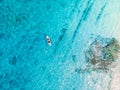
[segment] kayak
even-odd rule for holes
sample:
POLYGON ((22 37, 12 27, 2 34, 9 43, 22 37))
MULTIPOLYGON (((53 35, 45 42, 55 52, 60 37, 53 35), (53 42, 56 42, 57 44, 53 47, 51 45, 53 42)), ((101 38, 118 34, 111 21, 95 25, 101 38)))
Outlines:
POLYGON ((46 36, 46 39, 49 46, 51 46, 51 41, 49 37, 50 36, 46 36))

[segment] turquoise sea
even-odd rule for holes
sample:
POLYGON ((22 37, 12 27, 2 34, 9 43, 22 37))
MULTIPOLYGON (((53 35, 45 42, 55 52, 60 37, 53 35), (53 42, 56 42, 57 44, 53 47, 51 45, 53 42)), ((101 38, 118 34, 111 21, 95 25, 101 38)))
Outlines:
POLYGON ((116 35, 119 23, 120 9, 120 0, 0 0, 0 90, 109 90, 109 86, 110 76, 107 74, 92 72, 88 73, 88 72, 80 74, 75 72, 75 68, 81 68, 85 67, 86 63, 85 58, 84 51, 87 46, 88 42, 92 40, 99 35, 105 37, 113 37, 116 35), (50 37, 52 45, 50 47, 46 41, 46 34, 50 37))

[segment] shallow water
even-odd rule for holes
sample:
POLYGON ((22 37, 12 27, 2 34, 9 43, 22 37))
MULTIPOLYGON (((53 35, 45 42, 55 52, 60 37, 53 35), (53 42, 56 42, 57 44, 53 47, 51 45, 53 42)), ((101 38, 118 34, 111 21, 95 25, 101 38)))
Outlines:
POLYGON ((85 73, 79 74, 75 72, 76 67, 77 68, 85 67, 85 60, 84 51, 87 46, 88 41, 92 41, 98 34, 104 37, 114 37, 119 32, 117 32, 120 27, 119 21, 120 11, 120 0, 0 0, 0 89, 3 90, 109 90, 110 73, 95 72, 85 73), (46 38, 47 34, 50 38, 52 43, 51 47, 47 45, 46 38))

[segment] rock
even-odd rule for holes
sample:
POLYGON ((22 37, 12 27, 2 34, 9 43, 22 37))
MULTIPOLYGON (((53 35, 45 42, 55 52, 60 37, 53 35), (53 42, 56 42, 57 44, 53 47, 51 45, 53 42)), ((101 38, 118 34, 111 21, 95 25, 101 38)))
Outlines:
POLYGON ((86 60, 89 64, 96 66, 94 67, 104 68, 108 66, 116 60, 117 56, 118 53, 120 49, 120 45, 119 44, 115 38, 104 38, 100 36, 98 36, 88 47, 85 52, 85 56, 86 60))

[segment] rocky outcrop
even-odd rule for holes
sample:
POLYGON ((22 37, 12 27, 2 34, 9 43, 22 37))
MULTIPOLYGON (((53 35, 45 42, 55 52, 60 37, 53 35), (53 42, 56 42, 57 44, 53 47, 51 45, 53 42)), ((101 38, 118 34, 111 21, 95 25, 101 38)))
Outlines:
POLYGON ((120 52, 120 46, 118 42, 115 38, 104 38, 100 36, 96 38, 95 39, 88 47, 85 51, 85 57, 88 64, 95 68, 101 69, 105 69, 109 67, 117 58, 118 56, 117 57, 119 50, 120 52))

